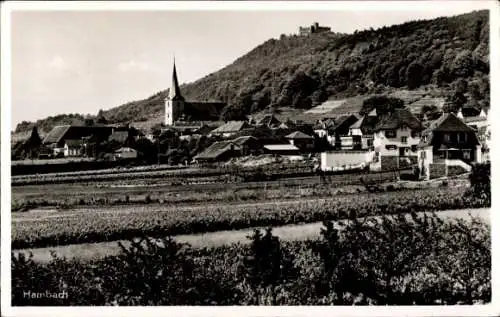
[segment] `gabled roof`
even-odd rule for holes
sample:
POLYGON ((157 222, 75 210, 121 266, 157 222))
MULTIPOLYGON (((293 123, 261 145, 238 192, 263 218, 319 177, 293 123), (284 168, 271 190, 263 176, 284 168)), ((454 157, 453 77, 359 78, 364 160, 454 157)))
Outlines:
POLYGON ((421 131, 423 127, 421 123, 409 110, 405 108, 406 109, 396 109, 391 113, 387 116, 382 119, 375 127, 374 131, 385 130, 393 130, 398 129, 404 126, 406 126, 413 130, 421 131))
POLYGON ((455 114, 451 113, 444 113, 441 117, 431 123, 429 127, 425 131, 431 131, 435 132, 439 131, 444 132, 456 132, 454 131, 469 132, 474 130, 466 125, 465 122, 458 118, 455 114))
POLYGON ((134 149, 129 147, 123 147, 119 148, 119 149, 114 152, 116 153, 132 152, 136 152, 138 151, 134 149))
POLYGON ((334 119, 334 126, 329 128, 329 133, 334 133, 339 130, 344 129, 348 130, 349 127, 358 120, 358 117, 353 114, 349 114, 351 115, 343 115, 338 117, 334 119))
POLYGON ((223 102, 211 101, 187 101, 184 105, 184 113, 187 118, 191 121, 214 121, 218 120, 223 108, 227 105, 223 102))
POLYGON ((377 115, 376 108, 372 109, 368 114, 368 116, 375 116, 376 118, 377 115))
POLYGON ((360 129, 363 134, 372 134, 379 120, 379 118, 374 116, 368 116, 368 115, 361 118, 352 125, 351 124, 350 129, 360 129))
POLYGON ((206 149, 201 153, 195 156, 194 159, 215 159, 221 155, 222 154, 230 150, 231 150, 231 144, 234 148, 238 150, 239 146, 230 141, 219 141, 214 143, 206 149))
POLYGON ((44 144, 49 143, 58 143, 64 136, 70 128, 72 126, 68 125, 65 125, 61 126, 57 126, 52 129, 45 137, 43 141, 44 144))
POLYGON ((269 127, 274 126, 278 126, 282 123, 273 115, 271 114, 267 114, 259 118, 256 118, 256 125, 265 125, 269 127))
POLYGON ((473 129, 467 125, 453 113, 444 113, 441 117, 432 122, 428 128, 423 131, 421 140, 418 146, 428 146, 433 144, 433 139, 435 132, 473 132, 472 134, 476 140, 475 143, 479 144, 477 137, 473 129))
POLYGON ((313 137, 306 134, 300 131, 295 131, 286 136, 287 139, 294 139, 299 140, 310 139, 314 139, 313 137))
POLYGON ((212 133, 220 133, 237 132, 247 128, 248 128, 252 127, 245 121, 230 121, 225 124, 219 127, 212 131, 212 133))
POLYGON ((62 126, 58 126, 54 127, 44 139, 43 144, 58 143, 64 140, 73 139, 80 139, 91 136, 95 137, 99 139, 107 139, 111 133, 112 128, 108 126, 79 126, 66 125, 62 126))
POLYGON ((313 127, 314 130, 327 130, 333 128, 335 125, 335 121, 331 118, 327 118, 317 122, 313 127))
POLYGON ((231 141, 233 142, 233 143, 239 146, 241 146, 245 144, 250 141, 258 141, 258 139, 252 136, 242 136, 237 138, 231 141))

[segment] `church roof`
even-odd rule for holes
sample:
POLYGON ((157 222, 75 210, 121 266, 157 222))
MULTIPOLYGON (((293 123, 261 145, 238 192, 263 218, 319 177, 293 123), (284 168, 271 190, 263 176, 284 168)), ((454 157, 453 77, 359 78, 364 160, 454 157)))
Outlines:
POLYGON ((175 59, 174 61, 173 70, 172 81, 172 85, 169 91, 169 95, 168 96, 170 100, 184 100, 184 99, 181 94, 177 76, 176 68, 175 63, 175 59))

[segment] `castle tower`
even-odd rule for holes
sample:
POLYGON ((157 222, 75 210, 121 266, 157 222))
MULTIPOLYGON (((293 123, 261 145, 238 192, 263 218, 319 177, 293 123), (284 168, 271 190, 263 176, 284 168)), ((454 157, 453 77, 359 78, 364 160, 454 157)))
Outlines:
POLYGON ((175 121, 177 121, 182 115, 184 111, 184 105, 185 101, 181 94, 180 89, 178 82, 175 63, 175 59, 174 59, 172 80, 172 84, 170 89, 169 94, 165 100, 165 123, 168 127, 168 125, 173 125, 175 121))

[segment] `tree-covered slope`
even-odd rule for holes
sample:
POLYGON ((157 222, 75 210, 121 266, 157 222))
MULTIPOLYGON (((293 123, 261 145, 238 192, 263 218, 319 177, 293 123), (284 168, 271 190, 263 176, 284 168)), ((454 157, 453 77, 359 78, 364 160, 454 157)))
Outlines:
MULTIPOLYGON (((330 98, 339 98, 374 93, 382 87, 394 89, 414 89, 430 85, 449 91, 460 80, 461 91, 466 81, 465 95, 481 106, 489 107, 489 11, 477 11, 457 16, 410 22, 382 28, 357 31, 352 34, 316 34, 307 37, 282 35, 279 39, 270 39, 224 68, 181 88, 187 100, 222 100, 228 103, 222 114, 222 119, 236 118, 259 111, 267 107, 289 107, 307 109, 330 98)), ((163 99, 166 95, 166 89, 144 100, 131 102, 103 112, 109 122, 149 120, 163 116, 163 99)), ((18 125, 18 130, 31 129, 31 124, 18 125)), ((38 127, 44 131, 49 127, 41 120, 38 127)))

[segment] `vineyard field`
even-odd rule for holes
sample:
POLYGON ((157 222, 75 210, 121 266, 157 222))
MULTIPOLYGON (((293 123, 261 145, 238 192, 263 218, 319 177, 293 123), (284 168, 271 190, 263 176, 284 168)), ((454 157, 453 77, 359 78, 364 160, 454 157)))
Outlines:
POLYGON ((333 220, 374 215, 455 209, 484 207, 480 203, 463 199, 464 188, 445 188, 412 191, 410 196, 408 191, 400 191, 375 194, 358 194, 355 199, 350 195, 343 195, 325 199, 317 199, 259 203, 202 205, 198 206, 138 206, 92 209, 93 208, 64 211, 36 217, 22 213, 12 218, 12 248, 25 248, 119 240, 145 235, 152 236, 162 236, 238 229, 261 226, 272 226, 305 223, 327 220, 333 220))

